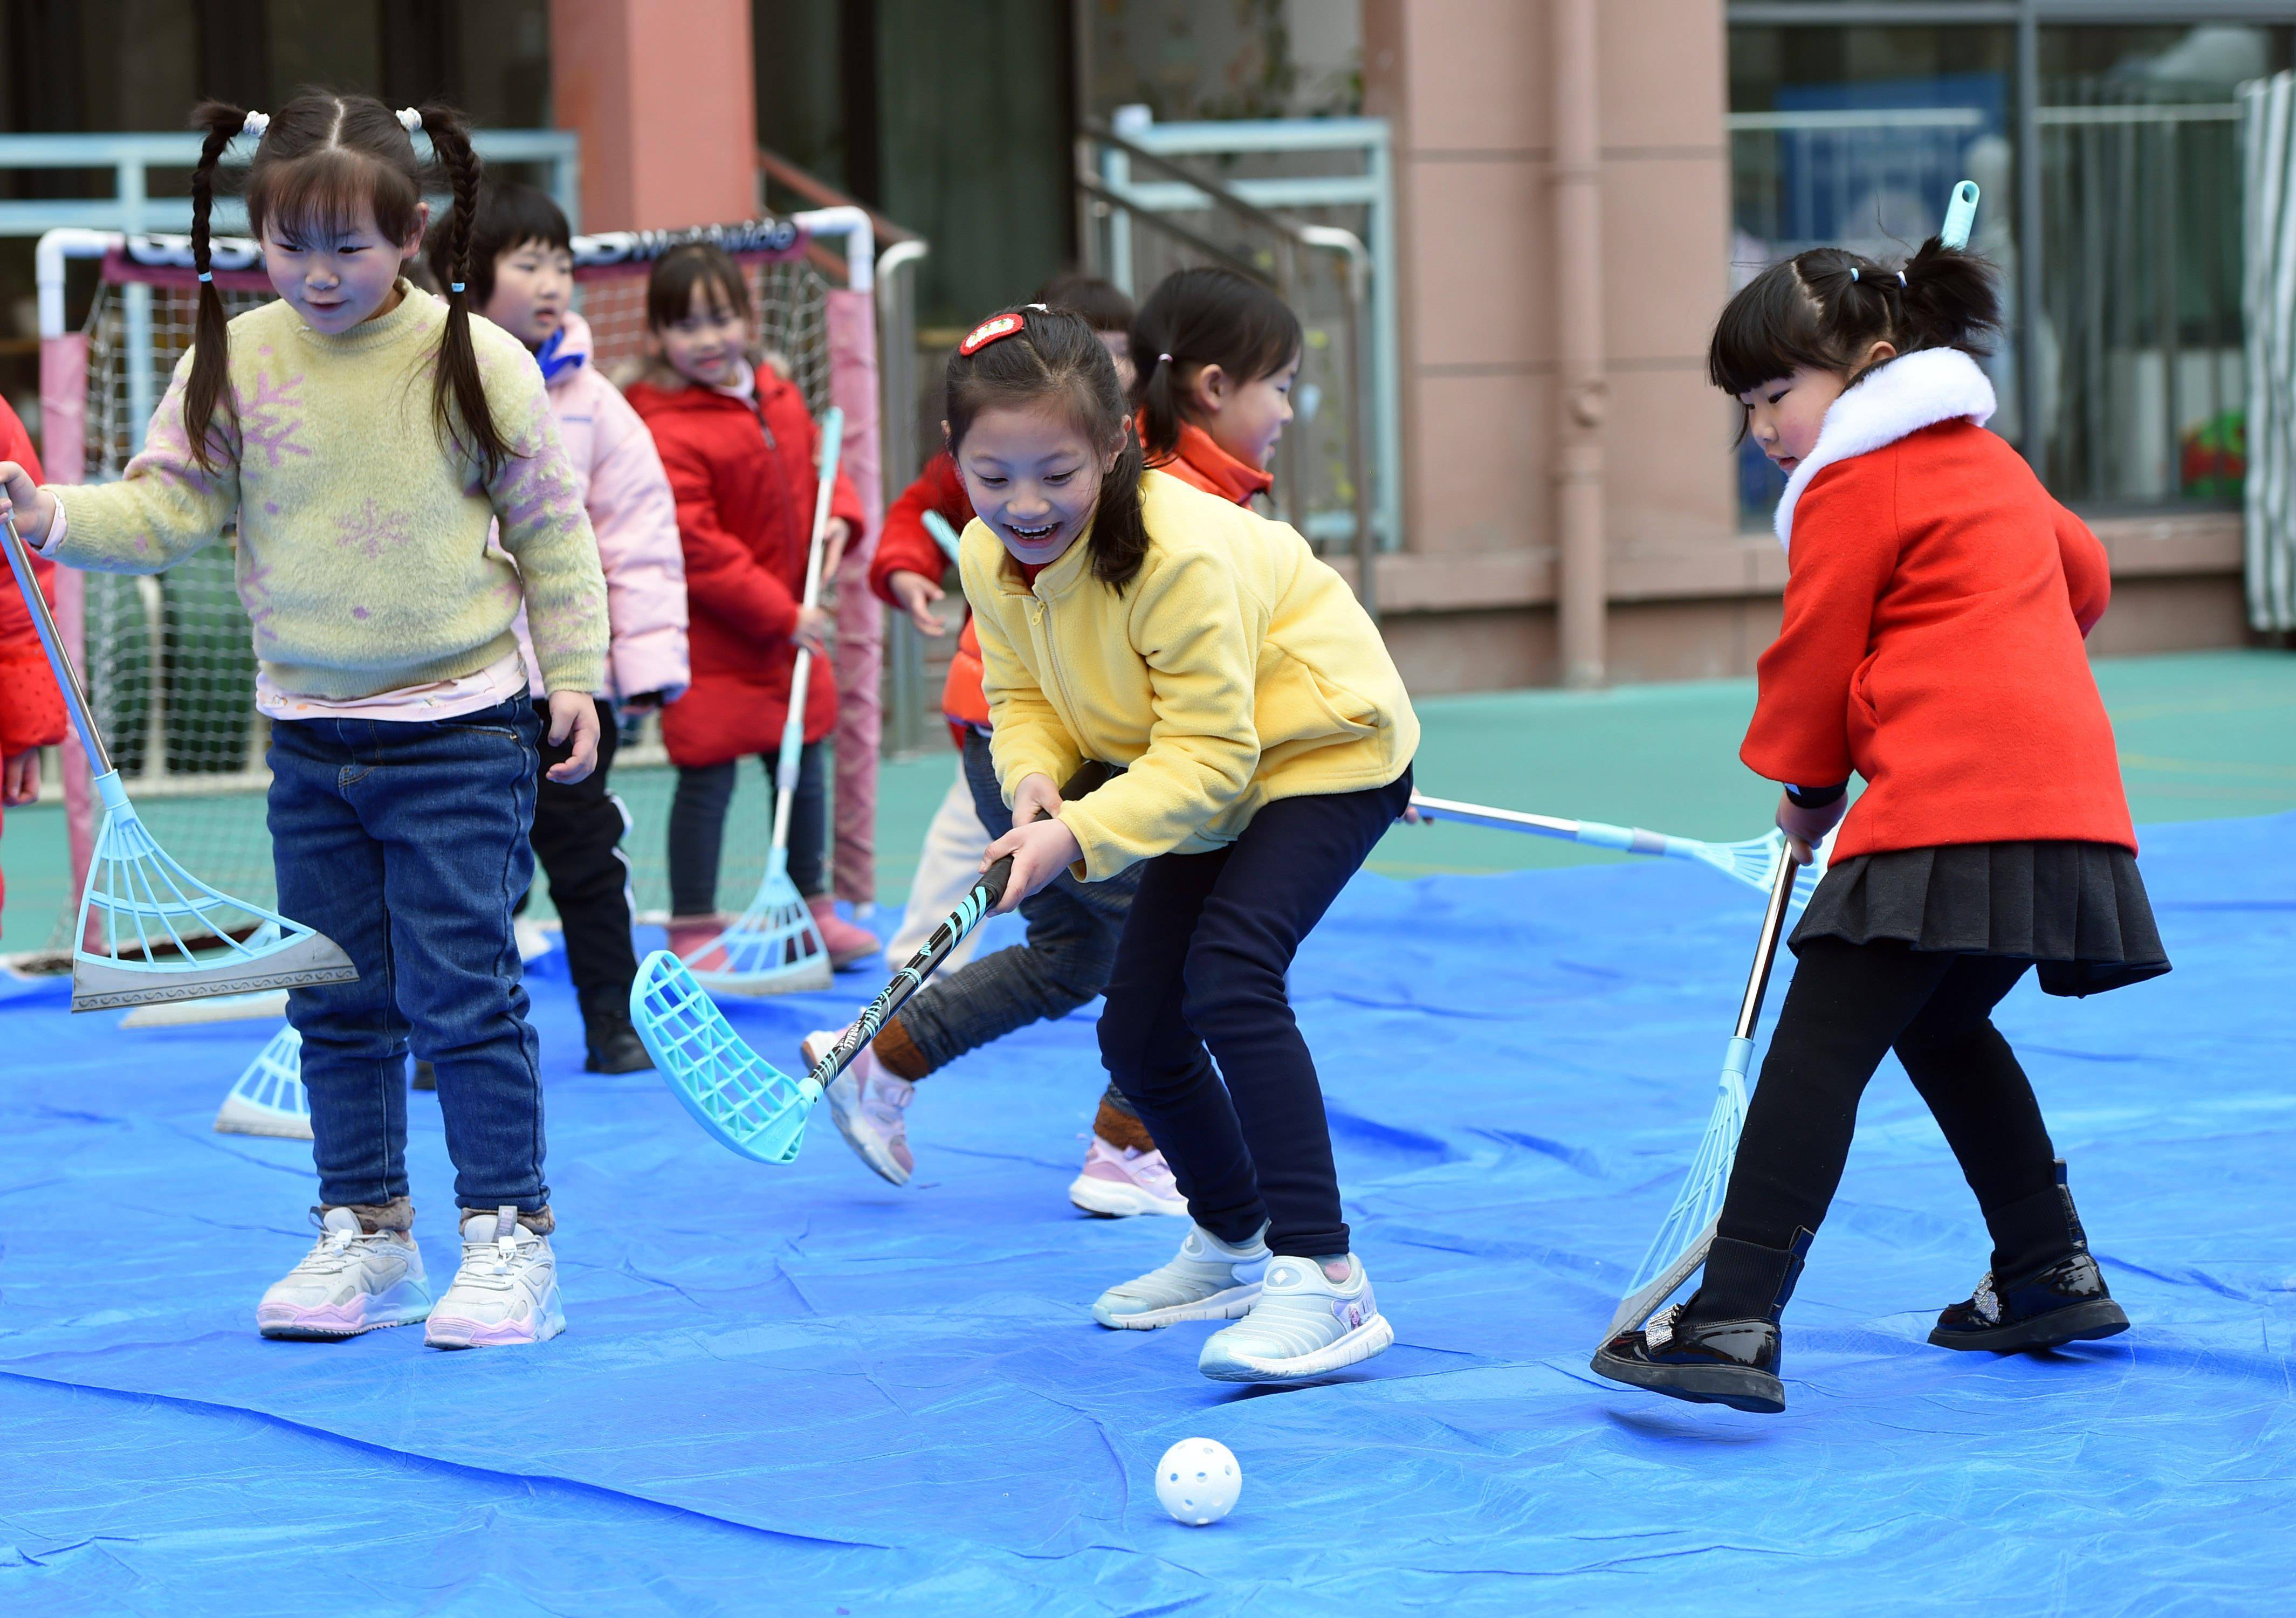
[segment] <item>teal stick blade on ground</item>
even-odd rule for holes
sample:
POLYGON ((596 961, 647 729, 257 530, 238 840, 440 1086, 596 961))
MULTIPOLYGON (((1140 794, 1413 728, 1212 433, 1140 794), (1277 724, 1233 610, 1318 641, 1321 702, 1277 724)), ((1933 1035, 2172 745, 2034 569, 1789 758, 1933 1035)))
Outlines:
POLYGON ((1604 1335, 1603 1342, 1641 1325, 1701 1268, 1714 1238, 1749 1100, 1747 1080, 1761 1009, 1785 925, 1792 887, 1790 864, 1777 873, 1764 915, 1759 941, 1733 1036, 1726 1047, 1715 1104, 1692 1165, 1664 1222, 1641 1263, 1604 1335))
POLYGON ((86 1011, 357 980, 357 969, 332 939, 263 906, 228 895, 195 877, 166 852, 142 822, 110 757, 11 512, 0 527, 0 542, 89 763, 103 815, 94 843, 73 939, 73 1010, 86 1011))

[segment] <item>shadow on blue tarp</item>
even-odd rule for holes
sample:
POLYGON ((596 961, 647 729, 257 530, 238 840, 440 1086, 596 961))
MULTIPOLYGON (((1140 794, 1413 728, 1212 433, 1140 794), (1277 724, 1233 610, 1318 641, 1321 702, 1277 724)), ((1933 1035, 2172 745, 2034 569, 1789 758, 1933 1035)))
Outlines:
MULTIPOLYGON (((2177 971, 2160 983, 2075 1004, 2020 988, 2001 1019, 2028 1059, 2107 1271, 2137 1325, 2112 1342, 2036 1359, 1948 1355, 1922 1342, 1934 1308, 1965 1293, 1987 1262, 1981 1222, 1939 1136, 1893 1064, 1870 1092, 1847 1178, 1787 1322, 1788 1414, 1769 1419, 1643 1398, 1592 1379, 1584 1361, 1699 1135, 1757 920, 1757 898, 1698 869, 1643 864, 1353 886, 1299 962, 1294 997, 1324 1064, 1350 1218, 1400 1342, 1391 1353, 1324 1386, 1239 1395, 1194 1374, 1203 1327, 1109 1334, 1086 1314, 1097 1290, 1164 1257, 1177 1222, 1084 1220, 1064 1202, 1101 1082, 1088 1017, 1027 1032, 935 1075, 910 1113, 918 1181, 897 1191, 863 1170, 823 1118, 793 1168, 761 1169, 709 1145, 653 1078, 583 1075, 571 993, 547 964, 535 974, 570 1333, 539 1351, 436 1354, 407 1330, 332 1346, 259 1342, 251 1305, 308 1242, 308 1148, 210 1133, 212 1112, 266 1026, 120 1031, 116 1014, 71 1019, 51 996, 0 1004, 0 1611, 171 1614, 525 1613, 1048 1613, 1609 1612, 1676 1600, 1714 1613, 1994 1606, 2070 1614, 2201 1611, 2296 1582, 2296 1413, 2288 1351, 2296 1323, 2295 1069, 2296 816, 2151 829, 2144 862, 2177 971), (1147 1472, 1166 1444, 1194 1434, 1227 1442, 1248 1475, 1236 1516, 1204 1532, 1164 1518, 1147 1472)), ((873 966, 828 994, 728 1009, 775 1060, 874 990, 873 966)), ((450 1181, 432 1098, 415 1097, 413 1176, 430 1267, 451 1271, 450 1181)))

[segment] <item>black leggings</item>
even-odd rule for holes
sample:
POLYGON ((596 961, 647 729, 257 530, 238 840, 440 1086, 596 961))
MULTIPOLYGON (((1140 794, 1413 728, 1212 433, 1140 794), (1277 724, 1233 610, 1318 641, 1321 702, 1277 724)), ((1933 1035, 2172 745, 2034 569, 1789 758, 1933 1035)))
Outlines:
MULTIPOLYGON (((707 916, 716 911, 726 822, 741 760, 709 765, 679 767, 668 825, 668 867, 673 914, 680 916, 707 916)), ((804 743, 792 800, 786 870, 800 894, 810 899, 827 891, 826 854, 830 816, 823 741, 804 743)), ((778 756, 762 755, 768 791, 763 812, 770 827, 774 801, 771 792, 778 756)), ((746 893, 736 901, 736 906, 749 903, 746 893)))
POLYGON ((2054 1185, 2054 1149, 2030 1083, 1989 1015, 2030 964, 2003 958, 1924 952, 1891 941, 1864 944, 1822 936, 1806 942, 1751 1104, 1717 1234, 1775 1249, 1789 1246, 1798 1228, 1816 1231, 1836 1192, 1853 1135, 1859 1097, 1886 1053, 1893 1050, 1938 1122, 1982 1209, 1989 1214, 2054 1185))
POLYGON ((1245 1241, 1267 1222, 1271 1251, 1308 1259, 1337 1256, 1349 1251, 1323 1097, 1312 1058, 1288 1001, 1287 976, 1299 946, 1409 802, 1409 769, 1385 788, 1282 799, 1262 806, 1233 845, 1200 854, 1167 854, 1148 861, 1118 945, 1097 1033, 1104 1063, 1162 1149, 1194 1222, 1227 1242, 1245 1241))

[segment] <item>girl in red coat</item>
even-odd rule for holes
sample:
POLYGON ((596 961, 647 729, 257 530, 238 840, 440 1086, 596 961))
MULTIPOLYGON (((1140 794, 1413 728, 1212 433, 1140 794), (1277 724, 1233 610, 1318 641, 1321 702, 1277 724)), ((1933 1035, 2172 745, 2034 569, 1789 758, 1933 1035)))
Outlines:
MULTIPOLYGON (((30 609, 5 564, 0 562, 0 806, 17 807, 35 802, 40 789, 40 748, 62 742, 67 717, 62 699, 35 629, 30 609)), ((20 463, 36 483, 44 476, 21 421, 4 400, 0 400, 0 459, 20 463)), ((43 587, 53 593, 53 564, 34 556, 31 565, 43 587)), ((0 900, 4 900, 4 883, 0 881, 0 900)))
POLYGON ((1770 268, 1730 302, 1712 339, 1709 374, 1746 408, 1747 431, 1790 478, 1775 521, 1791 567, 1781 635, 1760 659, 1759 703, 1741 757, 1784 788, 1777 818, 1798 861, 1840 822, 1833 861, 1791 938, 1800 960, 1752 1100, 1699 1291, 1596 1353, 1597 1373, 1676 1397, 1771 1413, 1783 1409, 1778 1320, 1846 1164, 1860 1096, 1884 1055, 1894 1050, 1941 1128, 1981 1206, 1993 1242, 1990 1271, 1970 1299, 1943 1311, 1929 1341, 1956 1350, 2033 1351, 2127 1328, 2092 1256, 2030 1085, 1989 1013, 2030 968, 2046 993, 2086 996, 2169 970, 2142 880, 2112 731, 2082 645, 2109 597, 2108 559, 2087 527, 2049 496, 2014 450, 1983 428, 1995 405, 1991 387, 1971 356, 1998 321, 1991 266, 1931 239, 1900 270, 1840 249, 1818 249, 1770 268), (1867 784, 1853 808, 1846 793, 1853 772, 1867 784))
MULTIPOLYGON (((877 950, 875 936, 838 917, 826 885, 827 767, 820 744, 834 727, 838 700, 828 651, 831 615, 801 604, 818 479, 819 432, 799 390, 754 355, 747 282, 734 259, 713 244, 693 243, 673 249, 655 264, 647 290, 647 321, 659 359, 626 396, 652 432, 676 501, 689 608, 692 683, 685 698, 662 710, 663 742, 679 772, 668 824, 668 862, 672 903, 669 948, 682 955, 703 945, 726 924, 716 909, 725 821, 741 758, 758 755, 770 780, 784 727, 798 647, 813 652, 800 774, 791 817, 788 874, 814 912, 835 966, 842 967, 877 950)), ((857 493, 840 471, 833 491, 824 577, 859 530, 863 511, 857 493)))

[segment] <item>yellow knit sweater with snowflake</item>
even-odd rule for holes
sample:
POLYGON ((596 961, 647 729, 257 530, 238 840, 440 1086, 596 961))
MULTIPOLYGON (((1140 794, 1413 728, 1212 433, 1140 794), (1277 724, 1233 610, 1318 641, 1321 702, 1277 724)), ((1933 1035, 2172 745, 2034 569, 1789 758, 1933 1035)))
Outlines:
POLYGON ((582 495, 559 440, 540 370, 517 339, 481 318, 471 320, 474 347, 498 428, 516 453, 490 479, 439 431, 432 404, 433 364, 447 313, 441 302, 401 282, 398 306, 340 336, 310 331, 284 301, 269 302, 230 323, 229 407, 219 404, 210 432, 217 470, 205 471, 191 455, 182 405, 192 358, 186 355, 122 479, 110 485, 54 487, 66 523, 54 558, 80 568, 122 573, 157 573, 213 541, 237 518, 237 585, 270 682, 282 691, 342 701, 473 674, 517 651, 513 624, 523 603, 548 690, 590 691, 603 687, 608 624, 604 584, 582 495), (498 519, 499 548, 488 542, 498 519))

